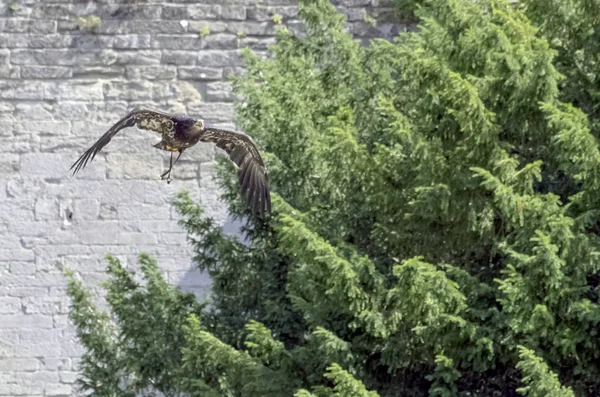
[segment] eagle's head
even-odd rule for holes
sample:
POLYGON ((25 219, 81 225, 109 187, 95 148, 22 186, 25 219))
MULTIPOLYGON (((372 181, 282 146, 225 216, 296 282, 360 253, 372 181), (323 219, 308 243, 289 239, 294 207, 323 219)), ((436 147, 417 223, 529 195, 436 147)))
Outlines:
POLYGON ((195 119, 193 123, 190 127, 190 131, 193 136, 200 136, 203 132, 205 127, 204 122, 202 119, 195 119))
POLYGON ((201 119, 197 119, 194 124, 194 128, 196 128, 201 131, 204 130, 204 121, 201 119))

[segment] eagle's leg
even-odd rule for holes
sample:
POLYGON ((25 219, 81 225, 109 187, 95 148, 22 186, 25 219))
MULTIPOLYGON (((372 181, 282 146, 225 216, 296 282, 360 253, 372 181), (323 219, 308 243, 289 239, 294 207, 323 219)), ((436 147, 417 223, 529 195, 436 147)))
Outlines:
POLYGON ((172 160, 173 154, 173 152, 171 152, 170 159, 170 164, 169 168, 166 172, 161 175, 161 179, 167 178, 167 182, 169 185, 171 181, 170 174, 172 169, 173 163, 173 158, 172 160))
POLYGON ((179 154, 174 163, 172 158, 173 156, 173 152, 171 152, 170 161, 170 166, 168 170, 164 173, 161 175, 161 179, 164 179, 166 175, 167 179, 167 183, 170 184, 171 180, 170 175, 173 167, 182 155, 182 151, 179 151, 179 154))

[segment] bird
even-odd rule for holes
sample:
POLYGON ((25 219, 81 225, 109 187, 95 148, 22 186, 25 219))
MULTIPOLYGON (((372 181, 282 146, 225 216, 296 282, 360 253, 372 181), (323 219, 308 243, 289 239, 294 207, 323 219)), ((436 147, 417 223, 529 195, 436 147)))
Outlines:
POLYGON ((171 114, 148 108, 139 108, 131 111, 112 126, 86 151, 74 162, 69 170, 73 170, 73 176, 91 162, 99 151, 106 146, 119 131, 134 126, 141 130, 146 130, 158 133, 162 137, 161 141, 153 145, 155 149, 171 152, 169 169, 160 176, 161 180, 166 179, 169 185, 171 181, 171 171, 185 150, 195 145, 199 142, 208 142, 213 143, 228 154, 231 161, 237 166, 238 180, 241 187, 242 195, 252 213, 263 217, 267 214, 271 215, 271 201, 268 180, 267 168, 255 143, 250 136, 242 132, 217 128, 208 124, 202 119, 180 114, 171 114), (173 153, 178 153, 177 159, 173 162, 173 153))

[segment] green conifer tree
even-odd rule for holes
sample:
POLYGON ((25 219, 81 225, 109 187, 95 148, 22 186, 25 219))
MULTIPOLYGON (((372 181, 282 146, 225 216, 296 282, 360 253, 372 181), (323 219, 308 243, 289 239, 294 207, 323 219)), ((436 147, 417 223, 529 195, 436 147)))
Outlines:
MULTIPOLYGON (((243 241, 224 234, 183 191, 175 203, 195 250, 195 261, 214 280, 209 306, 165 283, 154 260, 144 255, 139 260, 146 284, 139 284, 114 258, 109 260, 108 302, 115 320, 97 312, 84 287, 72 277, 69 292, 73 300, 71 315, 87 353, 82 362, 82 385, 99 396, 152 390, 171 396, 417 396, 596 395, 600 394, 598 327, 598 219, 600 215, 600 154, 595 136, 594 112, 598 103, 593 86, 578 96, 596 56, 590 36, 581 42, 557 22, 569 12, 531 0, 519 7, 506 0, 447 0, 402 2, 418 20, 419 30, 390 41, 374 40, 363 48, 344 30, 344 19, 328 0, 300 0, 300 15, 306 24, 306 34, 299 38, 280 28, 269 60, 245 53, 247 72, 234 80, 235 91, 243 98, 237 105, 238 125, 261 143, 270 171, 274 211, 272 219, 253 218, 242 202, 232 165, 224 160, 218 173, 231 214, 244 220, 243 241)), ((600 6, 592 2, 569 0, 589 12, 575 31, 594 29, 600 6)))

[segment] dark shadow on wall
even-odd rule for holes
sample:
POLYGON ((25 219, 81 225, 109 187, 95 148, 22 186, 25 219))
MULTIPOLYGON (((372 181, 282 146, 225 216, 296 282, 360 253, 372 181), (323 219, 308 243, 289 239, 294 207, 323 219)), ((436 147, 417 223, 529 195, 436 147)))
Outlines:
MULTIPOLYGON (((180 275, 176 273, 170 275, 171 283, 178 286, 183 291, 193 293, 200 301, 204 301, 210 293, 211 281, 209 275, 205 272, 201 272, 195 263, 191 261, 189 270, 185 271, 180 275)), ((226 222, 222 227, 223 233, 227 236, 235 236, 244 244, 248 243, 243 237, 240 232, 243 221, 229 217, 226 222)))

